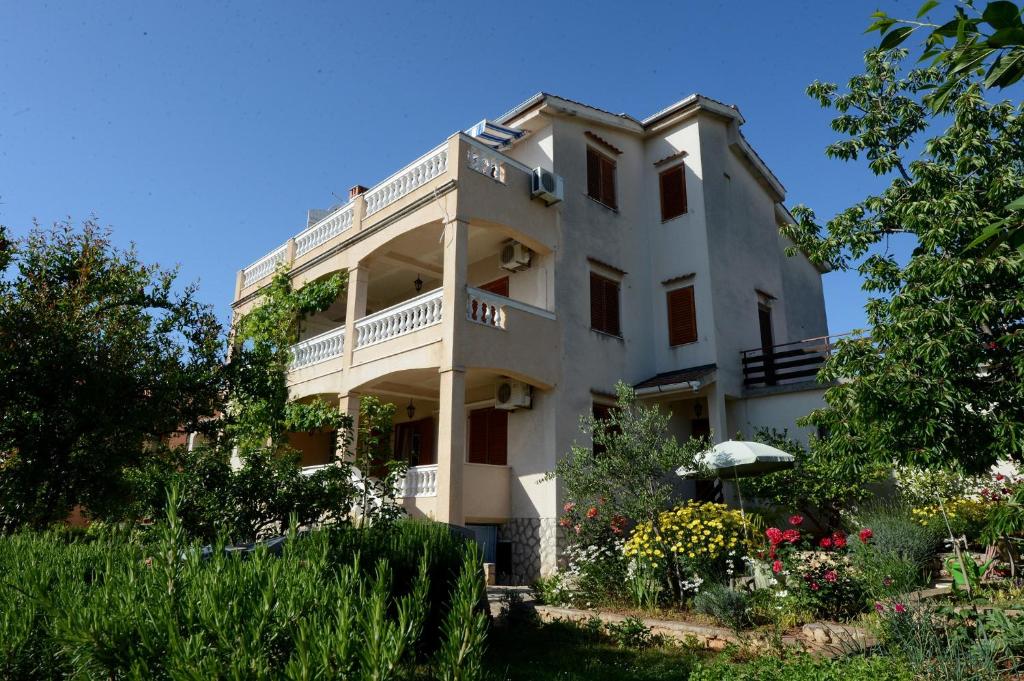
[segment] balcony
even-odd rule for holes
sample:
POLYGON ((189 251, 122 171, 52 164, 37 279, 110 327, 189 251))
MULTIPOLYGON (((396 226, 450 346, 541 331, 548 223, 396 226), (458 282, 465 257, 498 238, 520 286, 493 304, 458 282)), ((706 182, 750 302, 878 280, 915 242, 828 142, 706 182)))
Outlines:
MULTIPOLYGON (((463 470, 463 491, 462 495, 463 511, 467 519, 478 521, 505 521, 511 516, 511 467, 505 466, 465 463, 463 470)), ((436 511, 438 466, 434 464, 410 467, 403 482, 404 506, 413 517, 432 517, 436 511)))
POLYGON ((758 348, 741 352, 745 388, 750 388, 807 382, 816 376, 831 352, 832 345, 838 336, 824 336, 794 342, 776 345, 769 348, 758 348))
POLYGON ((356 350, 387 341, 438 324, 442 321, 442 289, 438 288, 358 320, 355 325, 355 346, 356 350))
POLYGON ((409 467, 402 483, 403 494, 405 498, 428 497, 437 497, 437 464, 409 467))
POLYGON ((343 357, 345 328, 341 327, 336 329, 317 335, 291 346, 292 360, 288 370, 294 371, 315 365, 333 359, 343 357))

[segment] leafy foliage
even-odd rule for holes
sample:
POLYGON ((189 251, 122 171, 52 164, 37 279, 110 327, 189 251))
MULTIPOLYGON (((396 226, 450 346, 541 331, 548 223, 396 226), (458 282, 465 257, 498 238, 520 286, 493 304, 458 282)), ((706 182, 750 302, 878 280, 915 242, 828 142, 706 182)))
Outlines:
POLYGON ((985 102, 976 87, 958 87, 941 112, 951 122, 944 131, 923 142, 920 137, 940 119, 929 116, 923 97, 947 75, 938 68, 916 69, 903 76, 900 67, 905 51, 869 51, 864 74, 853 78, 843 93, 833 84, 814 83, 807 91, 824 106, 839 111, 832 127, 845 137, 828 148, 828 155, 845 160, 866 159, 871 170, 892 180, 882 192, 868 197, 836 215, 823 228, 805 206, 793 210, 798 222, 783 231, 816 262, 827 262, 840 269, 857 269, 871 297, 866 309, 872 332, 839 341, 819 378, 839 383, 826 392, 827 407, 812 414, 809 421, 826 427, 830 436, 822 442, 822 451, 848 467, 893 461, 924 467, 959 462, 968 473, 984 470, 1001 458, 1020 456, 1024 451, 1024 259, 1006 244, 985 253, 966 255, 964 251, 984 226, 998 217, 1005 206, 1024 191, 1024 121, 1020 105, 985 102), (882 248, 893 234, 908 235, 916 244, 909 262, 901 263, 882 248), (922 148, 915 159, 910 152, 922 148))
POLYGON ((197 301, 194 284, 178 290, 175 271, 141 263, 134 249, 122 250, 112 244, 109 233, 91 219, 78 228, 66 221, 48 230, 37 228, 16 244, 0 229, 0 531, 26 524, 38 527, 65 518, 74 505, 84 505, 97 516, 118 515, 129 497, 125 471, 143 462, 151 442, 182 427, 203 428, 202 417, 213 412, 219 402, 222 377, 221 329, 210 307, 197 301))
POLYGON ((794 456, 795 464, 793 468, 743 480, 742 489, 745 494, 769 503, 776 508, 798 511, 822 529, 839 526, 843 512, 873 496, 872 486, 884 480, 888 472, 888 465, 877 463, 851 470, 829 450, 818 447, 818 438, 811 438, 809 448, 788 436, 788 432, 761 428, 754 436, 755 440, 778 448, 794 456))

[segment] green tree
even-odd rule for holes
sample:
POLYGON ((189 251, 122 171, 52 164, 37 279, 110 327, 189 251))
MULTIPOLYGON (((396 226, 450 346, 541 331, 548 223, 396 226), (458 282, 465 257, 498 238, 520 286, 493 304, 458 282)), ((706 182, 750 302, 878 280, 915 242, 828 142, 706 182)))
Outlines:
POLYGON ((47 229, 35 228, 27 237, 14 243, 0 228, 0 530, 27 524, 38 526, 62 519, 79 503, 98 515, 117 514, 127 495, 126 470, 141 463, 153 441, 182 427, 199 427, 201 418, 213 412, 219 402, 223 356, 222 331, 210 307, 195 300, 196 286, 176 287, 177 271, 142 263, 134 249, 115 248, 107 232, 90 219, 77 229, 68 221, 47 229))
POLYGON ((814 82, 807 91, 826 108, 838 111, 831 127, 843 137, 827 148, 827 156, 847 161, 865 160, 871 172, 888 180, 887 187, 840 212, 822 227, 808 207, 795 208, 796 224, 783 231, 814 260, 859 273, 870 296, 866 309, 871 332, 839 342, 819 377, 839 383, 826 392, 827 407, 813 412, 809 421, 826 427, 829 435, 821 444, 824 454, 851 466, 893 460, 924 467, 958 462, 969 472, 982 470, 1003 457, 1019 457, 1024 451, 1024 260, 1005 242, 981 253, 967 252, 967 247, 1024 189, 1024 119, 1019 104, 985 101, 975 74, 956 84, 935 117, 923 99, 950 76, 947 66, 935 66, 903 72, 904 50, 871 51, 865 56, 866 72, 851 79, 843 92, 834 84, 814 82), (902 264, 884 248, 891 235, 909 235, 915 245, 908 261, 902 264))

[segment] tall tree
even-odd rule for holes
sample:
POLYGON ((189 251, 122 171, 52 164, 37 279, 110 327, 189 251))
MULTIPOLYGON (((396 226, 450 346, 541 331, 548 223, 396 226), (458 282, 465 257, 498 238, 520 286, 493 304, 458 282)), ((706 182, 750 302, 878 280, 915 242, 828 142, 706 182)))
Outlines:
POLYGON ((27 238, 14 243, 0 230, 0 530, 23 524, 40 525, 64 518, 77 503, 103 513, 125 499, 125 469, 140 463, 150 442, 183 426, 191 428, 218 405, 222 352, 222 330, 211 308, 195 300, 196 286, 176 287, 176 271, 142 263, 133 249, 121 250, 112 243, 108 232, 89 219, 78 229, 68 221, 47 229, 35 228, 27 238))
POLYGON ((923 100, 950 77, 948 64, 904 71, 905 50, 870 50, 864 74, 853 77, 842 92, 836 84, 813 83, 807 91, 825 108, 838 111, 831 127, 843 136, 825 150, 829 157, 847 161, 865 161, 870 171, 889 180, 883 192, 865 197, 821 226, 806 206, 793 210, 798 222, 784 232, 816 261, 858 271, 870 296, 866 309, 871 333, 838 343, 821 376, 839 383, 826 392, 827 407, 811 414, 810 421, 827 427, 829 435, 820 445, 849 463, 898 459, 922 467, 958 461, 968 470, 982 470, 1001 457, 1024 455, 1024 265, 1019 253, 1004 241, 979 254, 967 249, 984 227, 999 219, 1005 207, 1024 191, 1024 110, 1010 102, 986 102, 978 73, 955 82, 948 97, 934 110, 923 100), (901 262, 885 248, 891 234, 910 235, 915 246, 908 262, 901 262))

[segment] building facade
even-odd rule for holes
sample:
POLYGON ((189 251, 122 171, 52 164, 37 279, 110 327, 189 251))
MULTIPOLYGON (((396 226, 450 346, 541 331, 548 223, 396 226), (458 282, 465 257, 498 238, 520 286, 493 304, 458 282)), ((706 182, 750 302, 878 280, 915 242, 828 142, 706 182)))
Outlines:
MULTIPOLYGON (((578 418, 610 406, 619 379, 634 385, 639 397, 669 409, 676 437, 709 434, 718 441, 766 427, 795 430, 795 420, 820 404, 822 388, 813 379, 828 344, 820 271, 801 254, 789 257, 777 226, 792 219, 783 205, 785 190, 743 137, 738 109, 695 94, 643 120, 541 93, 490 123, 453 136, 372 188, 355 187, 346 205, 309 213, 307 228, 238 274, 234 312, 241 315, 259 301, 260 290, 280 264, 287 264, 296 287, 343 270, 350 276, 347 295, 305 324, 288 378, 292 399, 320 397, 355 415, 361 396, 374 395, 396 404, 395 455, 409 461, 404 503, 410 514, 474 528, 509 581, 524 582, 554 570, 559 549, 560 483, 542 478, 581 436, 578 418)), ((330 434, 295 434, 291 443, 303 451, 305 465, 324 464, 333 454, 330 434)))

